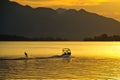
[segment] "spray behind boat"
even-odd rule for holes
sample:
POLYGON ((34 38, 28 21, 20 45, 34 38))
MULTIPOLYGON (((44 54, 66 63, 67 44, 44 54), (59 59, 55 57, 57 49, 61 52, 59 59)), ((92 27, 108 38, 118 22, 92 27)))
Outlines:
MULTIPOLYGON (((71 50, 68 48, 63 48, 62 50, 62 54, 60 55, 56 55, 48 57, 37 57, 34 59, 40 59, 53 58, 71 58, 71 50)), ((25 52, 24 51, 25 57, 25 59, 29 59, 28 56, 29 55, 25 52)))

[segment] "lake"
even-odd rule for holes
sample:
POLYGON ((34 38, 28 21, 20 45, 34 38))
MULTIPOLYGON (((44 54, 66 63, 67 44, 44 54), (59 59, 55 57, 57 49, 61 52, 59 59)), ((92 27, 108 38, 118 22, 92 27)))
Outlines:
POLYGON ((48 56, 57 55, 61 55, 62 53, 62 49, 65 48, 70 48, 72 52, 72 56, 83 57, 113 57, 117 58, 116 57, 120 58, 120 42, 69 42, 65 41, 67 42, 0 42, 0 57, 24 57, 24 52, 27 52, 29 56, 29 57, 48 56))
POLYGON ((4 60, 0 60, 0 79, 3 80, 8 79, 6 80, 13 79, 11 80, 18 79, 54 79, 52 80, 61 79, 69 79, 88 80, 120 80, 120 42, 0 42, 0 58, 4 60), (73 57, 69 59, 60 58, 46 59, 40 59, 20 60, 13 60, 11 59, 18 58, 23 58, 25 57, 24 52, 27 52, 30 59, 31 58, 40 57, 44 57, 56 55, 61 55, 62 53, 62 49, 65 48, 70 48, 72 53, 72 55, 73 57), (7 58, 10 58, 10 60, 5 59, 7 58))

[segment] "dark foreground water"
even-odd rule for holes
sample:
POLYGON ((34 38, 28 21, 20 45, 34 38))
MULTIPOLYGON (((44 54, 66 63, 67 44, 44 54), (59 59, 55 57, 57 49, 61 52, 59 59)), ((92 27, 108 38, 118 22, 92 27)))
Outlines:
POLYGON ((120 60, 118 59, 112 59, 108 58, 106 59, 102 59, 84 58, 75 58, 67 59, 59 58, 55 58, 51 59, 40 59, 22 60, 0 60, 0 80, 7 80, 12 79, 10 80, 19 79, 36 79, 40 80, 41 79, 54 79, 52 80, 61 79, 67 79, 72 80, 70 79, 87 80, 120 80, 120 60))

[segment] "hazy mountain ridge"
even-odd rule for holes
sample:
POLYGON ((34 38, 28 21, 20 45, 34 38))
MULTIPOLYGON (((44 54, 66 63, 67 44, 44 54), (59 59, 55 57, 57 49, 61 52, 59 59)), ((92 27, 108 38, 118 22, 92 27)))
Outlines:
POLYGON ((33 8, 29 6, 23 6, 15 2, 10 2, 7 0, 0 0, 0 6, 1 4, 0 11, 2 12, 0 15, 0 34, 6 34, 22 36, 35 37, 57 37, 64 38, 70 40, 78 40, 82 39, 86 37, 98 35, 105 33, 109 35, 119 35, 120 33, 120 22, 117 21, 111 18, 109 18, 99 15, 98 14, 89 12, 83 9, 78 10, 70 9, 69 10, 60 8, 62 9, 53 10, 55 9, 41 7, 37 8, 33 8))

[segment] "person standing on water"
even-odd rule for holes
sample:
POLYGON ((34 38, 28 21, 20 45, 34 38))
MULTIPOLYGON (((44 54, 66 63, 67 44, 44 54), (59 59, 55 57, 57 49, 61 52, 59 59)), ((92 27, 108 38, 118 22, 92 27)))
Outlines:
POLYGON ((27 60, 28 58, 28 56, 26 52, 24 52, 24 53, 26 57, 27 60))

